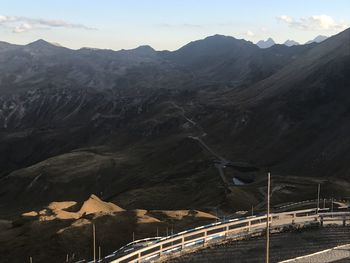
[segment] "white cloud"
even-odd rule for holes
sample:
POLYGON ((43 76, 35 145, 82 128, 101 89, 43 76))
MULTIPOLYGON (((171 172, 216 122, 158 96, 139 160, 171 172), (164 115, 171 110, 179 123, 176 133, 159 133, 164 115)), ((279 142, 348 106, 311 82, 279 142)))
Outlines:
POLYGON ((170 28, 202 28, 203 26, 204 25, 196 24, 187 23, 179 24, 173 24, 163 23, 159 23, 161 24, 157 24, 155 25, 159 27, 170 28))
POLYGON ((14 33, 21 33, 29 31, 34 28, 33 27, 32 25, 27 23, 22 23, 24 24, 21 24, 15 27, 13 30, 14 33))
POLYGON ((251 31, 249 29, 246 33, 245 31, 245 35, 248 37, 252 37, 256 35, 251 31))
POLYGON ((39 19, 35 18, 34 18, 14 16, 8 16, 0 15, 0 25, 6 26, 10 26, 13 30, 14 33, 21 33, 37 29, 47 29, 55 27, 55 28, 59 27, 66 28, 76 28, 80 29, 89 30, 94 29, 81 24, 70 23, 62 20, 39 19))
POLYGON ((334 20, 331 16, 325 15, 314 15, 309 17, 305 17, 297 19, 291 17, 286 15, 284 15, 277 17, 277 21, 278 20, 285 23, 290 27, 304 30, 321 31, 338 31, 345 30, 345 29, 350 26, 348 25, 344 22, 339 22, 334 20))
POLYGON ((293 22, 293 18, 289 16, 283 15, 276 18, 278 18, 278 19, 289 24, 293 22))

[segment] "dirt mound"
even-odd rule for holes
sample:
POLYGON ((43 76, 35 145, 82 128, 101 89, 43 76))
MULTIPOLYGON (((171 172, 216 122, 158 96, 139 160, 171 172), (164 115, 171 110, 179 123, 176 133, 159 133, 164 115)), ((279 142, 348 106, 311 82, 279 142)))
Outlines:
POLYGON ((174 219, 180 220, 186 217, 191 217, 207 219, 216 219, 216 217, 214 215, 207 213, 195 210, 154 210, 150 212, 153 214, 155 214, 169 218, 174 219))
POLYGON ((77 202, 73 201, 65 201, 61 202, 51 202, 48 206, 48 208, 54 211, 57 210, 65 210, 72 207, 73 206, 77 204, 77 202))
POLYGON ((73 208, 78 203, 74 201, 52 202, 45 208, 39 211, 33 211, 27 212, 22 214, 22 216, 27 217, 39 217, 39 221, 51 221, 56 219, 65 220, 73 219, 78 220, 84 215, 93 214, 111 214, 111 213, 124 211, 125 210, 112 203, 105 202, 100 199, 95 195, 92 194, 89 199, 84 202, 79 211, 73 212, 65 210, 73 208))
POLYGON ((137 221, 137 223, 143 224, 144 223, 156 223, 161 222, 160 220, 147 214, 149 212, 146 210, 141 209, 137 209, 135 210, 134 210, 137 221))
POLYGON ((109 213, 125 211, 125 210, 118 206, 114 204, 109 202, 105 202, 98 198, 96 195, 92 194, 88 200, 84 202, 84 203, 78 213, 81 215, 86 214, 86 215, 90 214, 101 213, 109 213))

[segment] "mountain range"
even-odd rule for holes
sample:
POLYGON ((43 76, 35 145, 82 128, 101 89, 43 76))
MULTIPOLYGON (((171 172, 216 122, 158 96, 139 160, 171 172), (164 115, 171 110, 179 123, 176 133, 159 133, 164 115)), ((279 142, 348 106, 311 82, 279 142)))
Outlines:
MULTIPOLYGON (((258 47, 263 48, 268 48, 276 44, 276 43, 272 38, 268 38, 266 41, 262 40, 258 41, 256 44, 258 47)), ((318 43, 320 43, 328 38, 327 36, 319 35, 313 39, 306 42, 305 44, 318 43)), ((301 45, 300 44, 300 43, 293 40, 286 40, 283 44, 287 46, 301 45)))
POLYGON ((289 46, 276 44, 268 48, 261 48, 250 42, 220 35, 216 35, 192 42, 175 51, 155 51, 151 46, 142 46, 135 49, 115 51, 84 48, 73 50, 41 40, 25 45, 16 45, 0 42, 0 211, 3 218, 11 218, 32 210, 38 211, 51 202, 73 200, 81 203, 95 193, 104 201, 114 202, 126 209, 200 209, 211 212, 218 207, 227 211, 249 208, 265 200, 261 191, 265 183, 265 172, 269 169, 280 186, 274 193, 272 202, 284 202, 314 198, 317 183, 321 183, 323 196, 350 196, 349 183, 350 141, 348 137, 350 130, 350 28, 319 43, 289 46), (226 160, 225 176, 230 183, 235 175, 247 180, 247 175, 240 172, 239 166, 253 166, 260 169, 249 177, 250 184, 239 187, 224 185, 217 171, 217 163, 226 160))

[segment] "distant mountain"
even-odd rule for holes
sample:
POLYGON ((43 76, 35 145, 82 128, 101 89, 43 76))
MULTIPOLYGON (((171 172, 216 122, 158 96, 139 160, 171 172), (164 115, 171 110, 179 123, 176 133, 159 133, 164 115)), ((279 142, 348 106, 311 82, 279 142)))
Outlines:
POLYGON ((299 45, 301 44, 293 40, 288 40, 290 39, 286 40, 283 44, 289 47, 297 45, 299 45))
POLYGON ((17 47, 17 45, 11 44, 6 42, 0 41, 0 52, 4 51, 8 51, 17 47))
POLYGON ((328 38, 327 36, 319 35, 312 40, 306 42, 305 44, 317 43, 321 43, 322 42, 328 38))
POLYGON ((164 58, 194 73, 196 79, 214 81, 217 83, 230 81, 235 86, 246 84, 265 78, 276 71, 310 47, 303 47, 299 49, 288 50, 288 48, 278 48, 262 49, 251 42, 241 39, 237 39, 233 37, 219 35, 215 35, 200 40, 194 41, 173 52, 168 52, 162 53, 164 58))
POLYGON ((266 41, 262 40, 258 41, 256 44, 258 47, 263 48, 268 48, 276 44, 274 40, 272 38, 268 38, 266 41))

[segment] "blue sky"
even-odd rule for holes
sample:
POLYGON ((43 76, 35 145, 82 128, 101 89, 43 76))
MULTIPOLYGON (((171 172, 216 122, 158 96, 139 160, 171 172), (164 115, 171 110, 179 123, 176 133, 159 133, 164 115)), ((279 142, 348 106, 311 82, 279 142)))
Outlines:
POLYGON ((277 42, 281 43, 288 39, 292 39, 302 43, 319 35, 332 35, 350 26, 350 0, 273 0, 269 1, 247 0, 243 1, 227 0, 30 0, 12 0, 0 2, 0 40, 14 43, 25 44, 40 38, 72 48, 89 47, 117 49, 127 49, 147 44, 158 50, 166 49, 174 50, 191 41, 215 34, 223 34, 246 39, 254 42, 271 37, 277 42))

